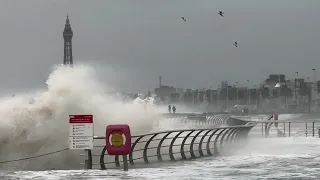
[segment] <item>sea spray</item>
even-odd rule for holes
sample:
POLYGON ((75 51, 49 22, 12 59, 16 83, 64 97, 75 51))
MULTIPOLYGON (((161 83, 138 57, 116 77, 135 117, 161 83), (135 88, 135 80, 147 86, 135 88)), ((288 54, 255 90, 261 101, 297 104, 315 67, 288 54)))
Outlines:
MULTIPOLYGON (((94 68, 88 66, 80 65, 73 68, 60 66, 55 68, 46 82, 47 89, 31 93, 17 95, 13 97, 4 97, 0 99, 0 117, 1 121, 0 132, 0 161, 22 158, 36 155, 62 149, 68 147, 68 138, 69 132, 68 115, 73 114, 94 114, 94 121, 95 135, 104 136, 105 127, 110 124, 114 124, 125 123, 130 125, 133 134, 142 134, 152 131, 154 121, 159 117, 159 111, 156 107, 149 104, 133 103, 134 102, 125 103, 106 93, 112 88, 100 82, 99 82, 94 68)), ((83 168, 78 164, 84 160, 78 155, 82 152, 69 150, 68 151, 57 154, 36 159, 6 164, 0 164, 1 169, 13 168, 20 169, 70 169, 83 168)))

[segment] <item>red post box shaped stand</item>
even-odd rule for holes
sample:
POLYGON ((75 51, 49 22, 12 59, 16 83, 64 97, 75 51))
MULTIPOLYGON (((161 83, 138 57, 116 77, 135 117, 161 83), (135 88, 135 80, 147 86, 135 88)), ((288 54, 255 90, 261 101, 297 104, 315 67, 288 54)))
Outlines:
POLYGON ((125 125, 108 125, 106 129, 106 148, 109 155, 127 155, 131 153, 131 135, 129 126, 124 124, 125 125))

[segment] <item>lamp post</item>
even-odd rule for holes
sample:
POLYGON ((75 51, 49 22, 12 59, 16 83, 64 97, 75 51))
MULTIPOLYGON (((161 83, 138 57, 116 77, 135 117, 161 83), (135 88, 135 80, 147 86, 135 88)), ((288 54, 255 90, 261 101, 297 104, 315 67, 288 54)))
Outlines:
POLYGON ((311 88, 312 88, 310 79, 308 76, 307 80, 308 78, 308 87, 309 85, 308 90, 308 111, 310 114, 311 110, 311 104, 312 94, 311 96, 312 91, 311 88))
POLYGON ((249 88, 249 82, 251 81, 247 80, 247 92, 248 96, 247 105, 250 105, 250 97, 251 99, 250 95, 251 97, 250 93, 251 95, 249 88))
POLYGON ((284 94, 285 98, 284 96, 285 100, 285 110, 287 110, 287 94, 288 92, 287 81, 285 77, 284 82, 285 87, 284 92, 284 94))
POLYGON ((212 86, 210 86, 210 104, 213 104, 213 94, 212 90, 213 90, 212 86))
POLYGON ((236 94, 237 105, 239 105, 239 101, 238 90, 238 86, 237 88, 238 82, 235 82, 236 94))
POLYGON ((317 91, 317 86, 316 73, 316 69, 312 69, 312 70, 314 73, 314 87, 313 85, 314 89, 315 93, 314 92, 315 97, 314 102, 314 111, 317 112, 317 97, 316 99, 317 95, 316 97, 317 91))
POLYGON ((279 102, 281 103, 281 83, 280 74, 278 74, 278 80, 279 86, 278 93, 279 95, 278 94, 279 98, 279 102))
POLYGON ((228 82, 226 82, 226 109, 228 109, 229 98, 228 87, 228 82))
POLYGON ((262 100, 262 90, 263 86, 264 85, 260 84, 259 89, 259 110, 262 110, 261 102, 262 100))
POLYGON ((294 92, 295 96, 294 94, 295 98, 294 96, 295 104, 297 104, 297 93, 296 84, 298 76, 298 72, 295 72, 296 75, 294 85, 294 92))
POLYGON ((258 101, 257 94, 258 86, 257 85, 253 85, 255 86, 255 92, 256 96, 255 94, 256 104, 257 109, 258 107, 258 101))
POLYGON ((217 99, 217 105, 219 109, 220 103, 220 85, 218 85, 217 97, 218 101, 217 99))

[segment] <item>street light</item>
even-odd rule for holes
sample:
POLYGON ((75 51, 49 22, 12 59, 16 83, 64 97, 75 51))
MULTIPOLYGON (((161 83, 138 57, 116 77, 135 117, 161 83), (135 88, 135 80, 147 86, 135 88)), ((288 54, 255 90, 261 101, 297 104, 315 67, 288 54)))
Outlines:
POLYGON ((258 86, 257 85, 253 85, 255 86, 255 92, 256 96, 255 94, 256 104, 256 108, 258 108, 258 101, 257 94, 258 86))
POLYGON ((247 91, 248 97, 247 104, 250 105, 250 95, 251 97, 250 93, 251 95, 249 88, 249 84, 250 80, 247 80, 247 91))
POLYGON ((217 97, 218 101, 217 99, 217 105, 219 109, 220 103, 220 85, 218 85, 217 97))
POLYGON ((312 94, 311 86, 311 82, 309 77, 307 78, 308 80, 308 87, 309 85, 308 90, 308 111, 310 114, 311 110, 311 104, 312 96, 311 92, 312 94))
MULTIPOLYGON (((312 69, 313 72, 314 70, 314 87, 313 85, 315 93, 314 92, 315 96, 317 92, 317 86, 316 73, 316 69, 312 69)), ((316 113, 317 109, 317 106, 316 99, 315 97, 314 106, 314 110, 316 113)))
POLYGON ((296 83, 298 76, 299 72, 295 72, 296 75, 294 83, 294 89, 295 99, 294 97, 295 101, 295 105, 297 101, 297 94, 296 83))
POLYGON ((227 97, 226 102, 226 108, 228 109, 229 98, 228 89, 228 82, 226 82, 226 99, 227 97))
POLYGON ((238 92, 238 86, 237 88, 238 82, 235 82, 236 91, 237 105, 239 105, 239 101, 238 92))

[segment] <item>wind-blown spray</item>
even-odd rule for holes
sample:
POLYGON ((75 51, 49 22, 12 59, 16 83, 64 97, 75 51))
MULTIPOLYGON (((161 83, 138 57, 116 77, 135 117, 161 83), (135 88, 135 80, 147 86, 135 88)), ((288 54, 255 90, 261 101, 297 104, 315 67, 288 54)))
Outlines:
MULTIPOLYGON (((156 108, 148 103, 125 103, 118 100, 106 93, 110 88, 97 80, 94 68, 86 66, 76 66, 74 68, 57 66, 46 81, 47 89, 30 94, 17 95, 13 97, 5 97, 0 99, 0 117, 1 121, 0 132, 0 161, 21 158, 57 150, 68 147, 68 137, 69 133, 68 114, 94 114, 95 135, 104 135, 105 127, 110 124, 126 123, 130 126, 133 134, 140 134, 148 132, 152 130, 153 121, 159 117, 156 108)), ((82 160, 79 155, 79 151, 67 150, 69 151, 37 159, 6 164, 0 164, 0 168, 37 169, 72 169, 81 167, 79 164, 82 160)))

